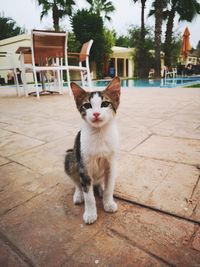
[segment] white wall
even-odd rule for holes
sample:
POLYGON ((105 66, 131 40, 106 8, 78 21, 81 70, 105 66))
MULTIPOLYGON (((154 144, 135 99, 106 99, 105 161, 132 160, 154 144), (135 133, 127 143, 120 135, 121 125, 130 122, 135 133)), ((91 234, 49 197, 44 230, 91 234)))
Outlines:
MULTIPOLYGON (((0 41, 0 52, 8 52, 13 54, 13 58, 9 57, 11 56, 5 57, 0 57, 0 65, 2 68, 7 67, 13 64, 14 62, 16 69, 17 67, 21 70, 19 57, 20 55, 15 53, 18 48, 21 47, 29 47, 31 46, 31 42, 30 35, 22 34, 24 35, 21 35, 5 39, 0 41)), ((4 76, 6 83, 7 81, 7 75, 8 71, 1 71, 0 74, 3 78, 4 76)), ((27 77, 27 81, 33 81, 33 76, 32 74, 28 74, 27 77)))

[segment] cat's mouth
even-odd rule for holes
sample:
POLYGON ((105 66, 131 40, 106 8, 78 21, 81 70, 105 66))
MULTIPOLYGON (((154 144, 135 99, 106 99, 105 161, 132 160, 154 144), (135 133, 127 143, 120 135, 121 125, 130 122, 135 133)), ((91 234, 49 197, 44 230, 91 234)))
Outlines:
POLYGON ((94 118, 92 121, 93 123, 97 123, 102 122, 102 119, 98 118, 94 118))

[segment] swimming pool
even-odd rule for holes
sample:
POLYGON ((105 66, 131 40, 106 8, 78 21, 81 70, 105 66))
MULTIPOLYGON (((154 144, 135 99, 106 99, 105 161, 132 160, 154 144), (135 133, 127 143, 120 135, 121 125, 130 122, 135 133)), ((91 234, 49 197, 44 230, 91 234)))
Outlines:
MULTIPOLYGON (((185 86, 193 84, 200 83, 200 76, 193 76, 191 77, 183 77, 171 78, 154 80, 154 79, 143 80, 137 79, 125 79, 121 80, 121 86, 126 88, 139 87, 157 87, 170 88, 180 86, 185 86)), ((94 86, 97 87, 105 87, 111 81, 109 80, 99 80, 97 81, 93 81, 94 86)))

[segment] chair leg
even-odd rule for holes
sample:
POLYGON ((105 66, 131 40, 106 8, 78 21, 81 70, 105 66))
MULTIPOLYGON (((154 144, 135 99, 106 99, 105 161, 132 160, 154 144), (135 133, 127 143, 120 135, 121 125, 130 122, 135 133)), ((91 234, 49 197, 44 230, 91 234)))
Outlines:
POLYGON ((63 85, 63 70, 60 71, 61 83, 61 94, 64 94, 63 85))
POLYGON ((59 93, 61 94, 61 81, 60 72, 61 71, 57 70, 57 74, 58 84, 59 93))
POLYGON ((20 96, 19 85, 17 74, 15 69, 14 71, 14 77, 16 88, 16 92, 18 96, 20 96))
POLYGON ((22 69, 22 79, 24 92, 25 96, 28 96, 27 86, 26 75, 25 71, 22 69))
POLYGON ((82 86, 85 87, 85 82, 84 75, 84 71, 80 71, 81 77, 82 86))
POLYGON ((91 75, 89 71, 87 71, 87 75, 88 83, 89 88, 92 89, 92 86, 91 75))
POLYGON ((90 70, 89 65, 89 61, 90 60, 86 59, 86 63, 87 73, 87 79, 89 88, 92 89, 92 84, 90 70))
POLYGON ((67 77, 68 87, 68 91, 70 97, 72 95, 71 84, 69 83, 71 83, 70 79, 70 75, 68 67, 66 71, 67 73, 67 77))
POLYGON ((33 71, 34 77, 36 89, 36 94, 38 99, 40 99, 39 89, 37 79, 36 71, 34 69, 33 71))

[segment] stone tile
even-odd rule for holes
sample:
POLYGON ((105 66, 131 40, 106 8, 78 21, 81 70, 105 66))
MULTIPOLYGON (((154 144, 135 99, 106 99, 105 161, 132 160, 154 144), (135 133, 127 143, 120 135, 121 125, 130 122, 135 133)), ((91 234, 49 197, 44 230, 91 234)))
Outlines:
MULTIPOLYGON (((0 209, 0 215, 4 214, 8 212, 34 197, 40 194, 49 188, 60 182, 59 178, 51 175, 45 176, 40 176, 29 169, 21 165, 17 164, 13 162, 14 163, 7 164, 1 167, 0 168, 1 177, 0 182, 0 200, 1 204, 0 209)), ((63 182, 65 181, 60 180, 63 182)))
POLYGON ((2 129, 7 126, 9 125, 6 123, 1 122, 1 119, 0 122, 0 128, 2 129))
POLYGON ((151 158, 160 159, 170 161, 178 162, 188 164, 199 164, 200 154, 200 140, 185 139, 179 138, 160 136, 153 135, 147 140, 131 152, 133 154, 151 158))
MULTIPOLYGON (((197 123, 200 124, 200 112, 196 113, 197 112, 193 113, 189 113, 183 110, 184 111, 181 111, 177 113, 172 117, 170 118, 174 121, 183 122, 193 123, 197 123)), ((199 105, 197 110, 199 109, 200 103, 199 105)))
MULTIPOLYGON (((27 123, 22 123, 15 125, 11 125, 7 127, 6 126, 6 130, 14 132, 25 135, 29 137, 32 137, 39 140, 46 142, 52 141, 62 137, 66 135, 74 135, 75 133, 74 124, 67 123, 49 120, 45 118, 45 122, 40 121, 37 123, 32 123, 31 125, 27 123)), ((78 129, 75 131, 78 132, 78 129)))
POLYGON ((3 165, 4 165, 10 162, 10 160, 6 158, 0 156, 0 166, 3 165))
POLYGON ((75 206, 72 203, 72 189, 66 186, 58 185, 40 195, 34 198, 23 205, 5 215, 0 222, 0 228, 3 233, 10 240, 33 262, 35 266, 61 266, 80 246, 85 244, 90 238, 96 234, 105 222, 105 213, 102 209, 102 206, 98 207, 99 215, 98 221, 94 224, 89 226, 84 225, 82 218, 83 212, 83 205, 75 206))
POLYGON ((119 166, 118 164, 119 174, 116 183, 115 190, 115 194, 120 197, 136 202, 145 204, 148 199, 150 193, 158 187, 158 185, 162 182, 173 167, 173 163, 150 159, 147 159, 125 153, 121 153, 120 157, 119 166))
POLYGON ((0 138, 2 138, 6 136, 13 134, 12 133, 6 130, 0 129, 0 138))
POLYGON ((199 179, 199 171, 196 167, 180 164, 176 164, 172 170, 168 174, 165 178, 151 193, 148 197, 148 199, 145 204, 149 206, 153 207, 184 217, 196 220, 196 221, 200 222, 200 216, 195 216, 194 219, 193 212, 199 200, 200 202, 200 195, 194 195, 194 191, 197 183, 199 179))
POLYGON ((116 183, 115 190, 115 195, 123 199, 138 203, 184 217, 200 222, 200 218, 198 210, 200 199, 200 185, 196 186, 199 179, 199 170, 195 167, 182 164, 174 164, 176 163, 145 158, 132 155, 126 155, 126 153, 121 153, 120 162, 118 167, 119 173, 116 183))
POLYGON ((200 228, 195 235, 194 239, 192 243, 192 247, 196 250, 200 252, 200 228))
MULTIPOLYGON (((0 128, 5 129, 9 126, 12 125, 16 125, 21 123, 22 121, 23 120, 19 118, 19 113, 17 117, 17 114, 13 114, 15 115, 5 112, 6 111, 2 112, 1 111, 0 120, 0 121, 3 126, 3 127, 0 128)), ((17 109, 16 105, 13 106, 17 109)))
POLYGON ((44 142, 31 138, 17 134, 11 134, 13 135, 6 136, 0 140, 0 155, 4 157, 8 157, 12 155, 14 155, 18 153, 21 153, 34 147, 42 145, 44 142))
POLYGON ((74 141, 74 136, 67 136, 63 138, 56 141, 45 144, 35 148, 30 151, 26 151, 23 153, 17 154, 19 155, 10 156, 11 159, 27 167, 32 169, 34 171, 43 175, 51 173, 51 174, 55 174, 59 176, 63 176, 64 172, 64 159, 66 152, 66 150, 73 147, 74 141))
POLYGON ((160 260, 162 266, 167 263, 170 266, 194 266, 198 267, 200 264, 200 253, 192 247, 191 242, 193 236, 196 231, 196 227, 200 228, 193 223, 164 214, 134 205, 121 204, 123 205, 119 205, 119 210, 115 215, 113 220, 107 225, 106 229, 111 232, 120 239, 123 240, 149 254, 160 260))
POLYGON ((66 261, 66 263, 62 266, 79 266, 83 267, 92 266, 96 266, 103 267, 108 266, 119 267, 124 266, 122 267, 153 266, 169 266, 155 258, 151 255, 137 247, 134 243, 130 243, 124 238, 120 238, 111 232, 103 232, 101 231, 74 253, 72 257, 66 261))
POLYGON ((186 138, 195 139, 200 139, 200 134, 197 129, 200 125, 200 122, 186 121, 181 121, 169 119, 161 123, 156 126, 151 128, 154 134, 155 133, 159 135, 163 135, 186 138))
POLYGON ((193 212, 191 218, 194 220, 199 220, 200 216, 200 174, 199 177, 194 188, 193 187, 193 191, 191 195, 190 199, 188 199, 188 208, 193 210, 193 212))
POLYGON ((0 239, 0 265, 4 267, 27 267, 31 265, 25 263, 16 252, 15 252, 5 243, 0 239))
POLYGON ((158 124, 163 120, 158 119, 145 117, 141 116, 135 116, 133 117, 129 115, 128 114, 125 118, 118 120, 119 127, 124 128, 125 126, 128 130, 129 128, 130 127, 145 129, 149 129, 148 128, 153 126, 154 125, 158 124), (129 127, 127 127, 128 125, 129 127))
POLYGON ((150 131, 146 129, 142 129, 134 128, 131 127, 128 129, 124 127, 125 128, 120 128, 120 148, 122 151, 126 151, 128 152, 130 151, 145 140, 151 135, 151 133, 150 131))
POLYGON ((185 117, 185 114, 194 116, 195 117, 200 115, 200 111, 199 110, 200 104, 199 102, 197 103, 194 102, 196 100, 194 100, 192 104, 189 105, 182 110, 179 111, 180 114, 184 114, 185 117))

